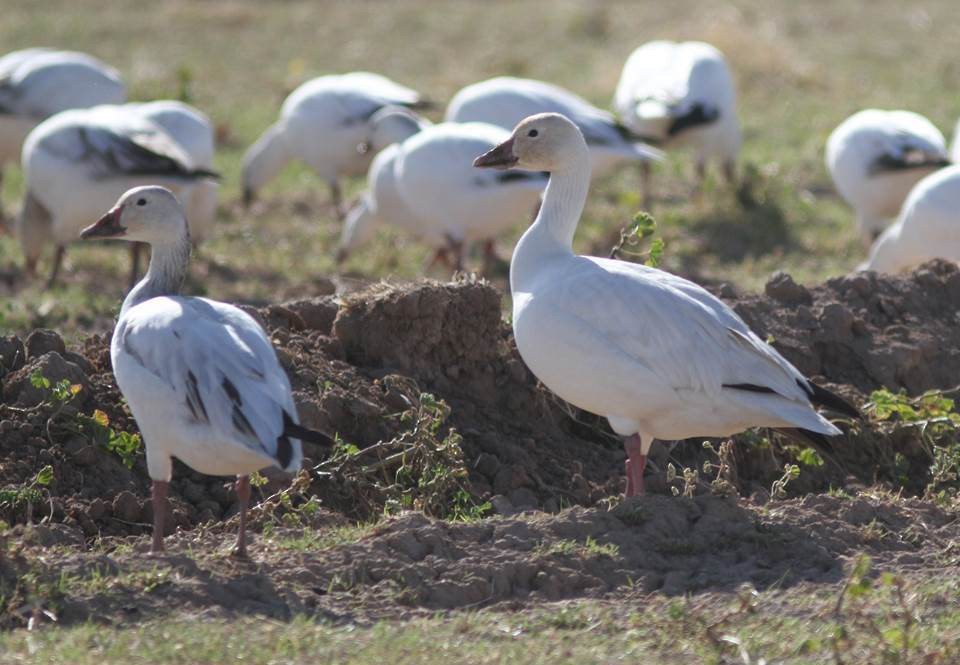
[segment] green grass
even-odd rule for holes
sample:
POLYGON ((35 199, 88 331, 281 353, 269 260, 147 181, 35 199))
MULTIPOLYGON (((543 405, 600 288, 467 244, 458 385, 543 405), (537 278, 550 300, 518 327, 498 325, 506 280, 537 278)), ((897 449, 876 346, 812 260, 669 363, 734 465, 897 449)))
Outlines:
MULTIPOLYGON (((334 274, 333 251, 340 227, 330 214, 326 189, 305 167, 291 166, 262 192, 264 206, 249 214, 238 206, 240 156, 273 119, 285 94, 302 81, 318 74, 363 69, 379 70, 443 103, 464 84, 507 72, 555 81, 607 107, 625 57, 639 44, 654 37, 702 38, 724 49, 736 72, 745 137, 742 166, 750 193, 740 197, 712 183, 700 203, 690 198, 691 164, 677 155, 657 170, 656 185, 661 200, 654 210, 667 243, 663 268, 755 289, 776 269, 786 269, 805 282, 845 273, 863 259, 850 213, 833 192, 821 160, 828 132, 851 112, 867 106, 902 107, 922 111, 947 132, 960 114, 960 98, 951 93, 960 81, 955 56, 960 24, 951 2, 934 0, 921 7, 888 0, 872 3, 868 13, 854 3, 837 3, 810 8, 781 0, 752 0, 707 7, 693 0, 665 3, 510 2, 491 11, 483 4, 417 0, 396 4, 227 1, 155 3, 114 2, 107 13, 93 2, 7 0, 0 32, 5 49, 46 44, 90 51, 119 67, 130 84, 133 99, 156 98, 177 93, 183 72, 189 73, 191 101, 211 115, 226 139, 219 147, 216 167, 224 173, 218 231, 197 260, 190 289, 224 299, 259 302, 312 294, 317 278, 334 274)), ((5 290, 11 300, 0 305, 0 327, 21 330, 37 325, 53 325, 66 333, 108 329, 126 284, 126 254, 115 247, 72 247, 66 285, 46 294, 36 284, 5 290)), ((580 252, 606 253, 639 205, 638 174, 626 168, 597 184, 593 191, 575 244, 580 252)), ((404 236, 386 231, 344 266, 351 279, 416 278, 427 249, 404 236)), ((0 237, 0 270, 10 271, 21 262, 15 241, 0 237)), ((2 187, 6 210, 17 207, 22 185, 14 168, 2 187)), ((525 224, 520 219, 514 231, 500 240, 505 255, 525 224)), ((363 187, 358 179, 347 186, 352 195, 363 187)))
POLYGON ((523 612, 482 611, 393 621, 337 624, 300 617, 286 623, 268 619, 164 620, 134 627, 83 625, 62 629, 46 626, 38 630, 0 634, 0 663, 59 663, 107 665, 111 663, 210 664, 241 660, 247 663, 365 663, 550 663, 650 662, 665 663, 807 663, 951 663, 960 653, 960 617, 956 582, 907 585, 903 603, 896 598, 891 582, 862 587, 854 576, 837 615, 837 593, 819 586, 756 593, 746 589, 734 594, 712 594, 696 598, 635 597, 618 602, 582 601, 549 604, 523 612), (912 621, 904 636, 904 617, 912 621))

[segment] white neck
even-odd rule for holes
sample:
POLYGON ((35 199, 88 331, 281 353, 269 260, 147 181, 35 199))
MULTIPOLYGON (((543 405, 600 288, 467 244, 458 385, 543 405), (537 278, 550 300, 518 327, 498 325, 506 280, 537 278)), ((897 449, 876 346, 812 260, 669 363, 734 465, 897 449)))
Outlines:
POLYGON ((572 241, 589 192, 591 173, 590 154, 584 142, 573 157, 567 159, 563 167, 552 170, 541 207, 534 222, 523 235, 517 245, 512 258, 510 275, 511 291, 524 290, 530 279, 536 275, 538 267, 546 260, 555 256, 573 256, 572 241))
POLYGON ((186 225, 184 225, 182 234, 174 241, 167 243, 152 244, 149 268, 144 278, 129 292, 122 305, 120 314, 121 318, 127 310, 145 301, 155 297, 178 294, 187 271, 191 249, 191 241, 186 225))

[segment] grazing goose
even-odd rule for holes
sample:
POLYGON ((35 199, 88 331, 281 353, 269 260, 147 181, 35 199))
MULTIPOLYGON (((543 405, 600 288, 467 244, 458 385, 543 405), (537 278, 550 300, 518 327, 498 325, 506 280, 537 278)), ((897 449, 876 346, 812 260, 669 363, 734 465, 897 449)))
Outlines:
POLYGON ((937 257, 960 263, 960 166, 954 165, 934 172, 919 182, 910 192, 897 221, 885 230, 874 243, 865 269, 889 273, 902 272, 916 267, 926 261, 937 257))
MULTIPOLYGON (((191 205, 191 196, 196 184, 217 175, 210 170, 195 166, 190 156, 159 124, 145 117, 133 107, 105 105, 87 109, 66 111, 46 120, 31 132, 24 144, 22 164, 26 188, 25 201, 18 220, 18 229, 28 274, 33 274, 43 246, 52 243, 57 248, 49 283, 55 282, 67 243, 76 239, 78 233, 127 190, 137 185, 160 184, 175 190, 191 205)), ((131 273, 136 278, 136 252, 131 273)))
POLYGON ((817 442, 841 432, 814 410, 814 405, 823 405, 853 416, 858 411, 837 396, 809 382, 794 367, 748 328, 732 309, 698 285, 657 269, 623 261, 574 255, 571 244, 589 189, 590 158, 587 145, 576 126, 560 114, 543 114, 524 119, 505 142, 475 160, 476 167, 517 168, 548 171, 550 178, 538 216, 516 245, 511 264, 510 281, 513 304, 513 329, 519 353, 532 371, 547 387, 575 406, 607 418, 613 430, 626 438, 627 496, 642 492, 646 457, 654 439, 683 439, 696 436, 728 436, 754 426, 788 429, 817 442))
POLYGON ((40 48, 32 48, 8 54, 0 59, 0 168, 7 163, 19 161, 24 140, 31 130, 44 119, 64 110, 89 107, 101 104, 122 104, 126 98, 125 87, 117 72, 94 57, 81 53, 40 48))
MULTIPOLYGON (((191 159, 193 167, 214 172, 215 130, 209 118, 197 109, 182 102, 171 100, 161 100, 152 102, 126 105, 159 126, 178 143, 191 159)), ((190 226, 191 238, 195 244, 200 244, 210 233, 217 209, 219 183, 214 178, 200 179, 193 187, 188 201, 186 211, 190 226)))
POLYGON ((116 239, 150 243, 152 250, 148 274, 130 292, 123 302, 111 342, 111 359, 116 379, 143 436, 152 488, 154 518, 152 552, 162 551, 164 529, 169 511, 167 496, 174 456, 202 474, 237 476, 236 488, 240 504, 240 524, 235 553, 246 557, 246 510, 250 494, 249 473, 271 466, 296 473, 302 461, 301 439, 330 446, 330 438, 299 426, 290 383, 264 330, 250 316, 234 306, 204 298, 177 296, 188 267, 191 244, 185 213, 173 193, 163 187, 147 186, 127 191, 107 214, 81 232, 80 238, 116 239))
POLYGON ((417 92, 376 74, 365 72, 355 72, 350 74, 322 76, 304 83, 291 93, 283 103, 279 120, 267 130, 248 150, 243 159, 242 178, 244 203, 249 205, 260 189, 292 160, 298 159, 308 165, 323 179, 329 183, 332 199, 338 215, 342 216, 339 179, 344 176, 363 175, 374 156, 363 149, 368 129, 367 123, 371 116, 385 106, 391 105, 417 109, 428 105, 417 92))
MULTIPOLYGON (((732 181, 735 174, 735 164, 741 145, 741 132, 736 109, 736 94, 732 75, 723 54, 713 46, 702 42, 676 42, 661 40, 646 43, 635 50, 626 61, 614 97, 613 104, 622 121, 631 131, 665 148, 683 147, 691 149, 695 155, 698 180, 702 183, 709 160, 721 163, 728 181, 732 181)), ((649 197, 649 168, 644 170, 644 192, 649 197)))
POLYGON ((926 118, 913 112, 869 109, 856 113, 845 120, 830 134, 826 146, 826 165, 838 192, 856 212, 857 220, 864 242, 868 246, 899 213, 905 199, 914 185, 926 176, 949 163, 945 140, 941 132, 926 118))
POLYGON ((403 141, 377 154, 368 175, 368 189, 350 212, 343 230, 338 258, 343 259, 353 249, 368 238, 376 223, 392 224, 420 237, 438 249, 433 261, 449 261, 455 269, 461 269, 466 243, 478 240, 486 241, 485 257, 488 262, 493 258, 493 237, 527 217, 535 207, 546 184, 546 175, 538 172, 482 173, 472 167, 472 158, 509 138, 509 132, 491 124, 446 122, 425 127, 403 113, 385 110, 371 120, 375 135, 386 133, 378 129, 382 124, 396 125, 390 138, 403 141))
POLYGON ((661 152, 642 143, 640 139, 634 136, 608 112, 594 106, 582 98, 558 86, 536 80, 508 77, 498 77, 467 86, 458 92, 448 105, 444 120, 451 122, 485 122, 510 131, 524 118, 537 113, 554 112, 563 114, 577 124, 584 136, 590 149, 592 173, 598 176, 625 162, 648 162, 662 157, 661 152))

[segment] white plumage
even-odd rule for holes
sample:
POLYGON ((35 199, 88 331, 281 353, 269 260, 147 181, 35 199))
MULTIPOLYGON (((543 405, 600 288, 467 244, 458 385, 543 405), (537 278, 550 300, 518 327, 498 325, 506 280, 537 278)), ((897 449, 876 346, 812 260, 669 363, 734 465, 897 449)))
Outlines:
POLYGON ((936 171, 917 183, 908 196, 897 221, 885 230, 874 243, 865 269, 889 273, 896 273, 914 268, 924 262, 936 258, 960 262, 960 166, 955 165, 936 171))
POLYGON ((477 165, 548 170, 552 173, 538 217, 520 240, 512 256, 510 280, 513 303, 513 327, 519 353, 535 375, 562 398, 583 409, 607 417, 614 431, 628 438, 625 444, 631 461, 628 494, 642 488, 642 468, 653 439, 681 439, 696 436, 728 436, 752 426, 803 429, 811 437, 839 434, 839 430, 815 411, 810 401, 825 398, 836 405, 843 401, 808 382, 789 362, 756 336, 728 306, 696 284, 656 269, 621 261, 573 255, 572 240, 589 190, 589 157, 586 144, 574 125, 560 115, 548 114, 525 119, 508 141, 476 161, 477 165))
POLYGON ((854 114, 845 120, 830 134, 826 146, 826 165, 838 192, 855 211, 859 227, 865 243, 869 244, 899 213, 902 205, 913 186, 923 178, 948 163, 945 140, 941 132, 925 117, 909 111, 890 111, 867 109, 854 114))
POLYGON ((174 189, 190 206, 192 191, 197 183, 212 175, 209 171, 196 165, 188 152, 158 124, 139 111, 139 105, 128 106, 104 105, 88 109, 65 111, 43 122, 31 132, 24 144, 22 162, 26 187, 26 199, 17 225, 28 271, 32 272, 44 246, 53 243, 58 249, 51 281, 55 278, 64 247, 76 239, 79 232, 132 186, 159 184, 174 189))
MULTIPOLYGON (((126 105, 165 130, 183 149, 189 156, 194 168, 214 171, 215 129, 209 118, 197 109, 182 102, 171 100, 161 100, 152 102, 126 105)), ((192 187, 185 207, 190 227, 191 240, 199 244, 210 234, 217 209, 219 184, 215 179, 206 178, 198 180, 192 187)))
POLYGON ((418 93, 377 74, 365 72, 354 73, 324 76, 310 80, 293 91, 283 103, 279 120, 265 131, 244 156, 242 178, 245 202, 250 203, 260 189, 292 160, 297 159, 305 163, 330 185, 335 206, 340 207, 339 179, 345 176, 363 175, 374 156, 362 148, 367 140, 368 120, 380 109, 388 105, 417 108, 425 104, 418 93))
MULTIPOLYGON (((368 189, 348 216, 341 240, 341 255, 365 241, 377 223, 393 225, 417 236, 435 247, 452 252, 454 265, 460 268, 464 246, 472 241, 492 239, 504 230, 530 217, 548 180, 544 174, 532 172, 495 173, 478 171, 472 167, 472 158, 509 138, 509 132, 488 123, 445 123, 412 129, 409 137, 377 154, 368 174, 368 189)), ((388 122, 392 119, 385 115, 379 121, 388 122)))
POLYGON ((623 123, 636 134, 650 139, 667 148, 686 147, 694 151, 700 172, 710 160, 722 163, 730 176, 741 145, 741 133, 736 107, 736 94, 732 75, 723 54, 711 45, 701 42, 653 41, 640 46, 627 58, 615 94, 613 104, 623 123))
POLYGON ((83 238, 112 238, 149 243, 153 248, 148 274, 126 297, 111 341, 111 358, 116 379, 146 443, 148 470, 154 482, 155 514, 154 549, 162 549, 163 520, 166 510, 166 484, 170 481, 174 456, 199 472, 215 475, 237 475, 242 512, 238 551, 245 554, 243 510, 249 497, 248 473, 273 465, 289 472, 298 470, 303 456, 299 436, 316 434, 299 427, 290 384, 264 331, 249 315, 231 305, 210 300, 176 295, 189 265, 190 239, 182 208, 172 193, 160 187, 137 187, 123 195, 112 210, 83 232, 83 238))
POLYGON ((101 104, 119 104, 124 102, 126 97, 125 87, 117 71, 91 56, 81 53, 40 48, 32 48, 8 54, 0 59, 0 166, 9 162, 19 161, 23 142, 31 130, 43 120, 61 111, 77 108, 86 108, 101 104))
POLYGON ((555 85, 535 80, 510 77, 498 77, 467 86, 459 91, 449 103, 445 116, 447 122, 479 122, 492 124, 510 131, 524 118, 537 113, 556 112, 569 118, 581 129, 590 149, 592 171, 594 175, 601 175, 617 165, 626 162, 645 162, 662 157, 660 152, 644 144, 635 137, 608 112, 597 107, 571 92, 555 85))

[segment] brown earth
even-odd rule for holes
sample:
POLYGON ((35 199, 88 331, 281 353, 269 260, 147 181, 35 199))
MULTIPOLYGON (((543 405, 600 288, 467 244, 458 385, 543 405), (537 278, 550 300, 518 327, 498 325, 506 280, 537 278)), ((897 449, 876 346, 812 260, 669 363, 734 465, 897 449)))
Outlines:
MULTIPOLYGON (((659 447, 647 497, 618 505, 624 454, 604 422, 563 405, 539 385, 520 360, 501 314, 500 293, 483 282, 468 281, 377 287, 344 298, 322 297, 254 310, 268 328, 293 383, 302 420, 365 450, 353 461, 301 475, 295 492, 273 498, 255 520, 254 564, 236 563, 221 556, 237 509, 229 483, 177 466, 171 490, 177 534, 166 557, 142 557, 151 518, 145 461, 141 451, 129 469, 94 439, 83 418, 101 409, 115 431, 136 431, 111 377, 108 336, 92 336, 70 351, 55 333, 37 330, 25 340, 0 337, 0 519, 13 524, 44 523, 15 529, 0 563, 0 585, 27 595, 24 579, 46 579, 65 571, 78 587, 57 601, 64 619, 138 620, 179 607, 223 613, 252 612, 281 617, 303 612, 342 617, 394 615, 416 609, 442 609, 643 591, 673 594, 750 582, 758 586, 838 579, 845 557, 867 549, 882 566, 930 570, 957 560, 949 542, 957 537, 956 512, 919 499, 897 499, 883 489, 920 495, 930 481, 930 456, 915 428, 841 422, 847 434, 824 454, 826 465, 806 468, 787 488, 792 496, 833 487, 845 493, 769 502, 769 488, 797 449, 778 437, 758 446, 758 433, 738 437, 724 477, 742 498, 715 496, 701 479, 696 498, 671 497, 664 471, 667 461, 694 468, 717 459, 695 442, 659 447), (448 426, 460 433, 468 507, 490 502, 496 517, 463 522, 435 520, 415 511, 388 518, 355 542, 290 551, 289 539, 380 517, 397 489, 429 499, 415 477, 402 486, 383 450, 420 454, 444 438, 448 426), (431 402, 421 394, 430 392, 450 407, 434 438, 410 437, 411 417, 431 402), (65 404, 55 405, 49 390, 31 384, 37 370, 55 385, 61 378, 81 387, 65 404), (54 480, 29 496, 16 494, 49 464, 54 480), (325 506, 305 519, 301 508, 312 494, 325 506)), ((884 386, 914 394, 933 388, 952 388, 960 374, 960 271, 950 263, 931 263, 905 278, 857 274, 807 289, 780 274, 769 282, 765 294, 740 297, 722 285, 716 291, 801 370, 863 404, 871 390, 884 386)), ((308 470, 325 458, 326 451, 307 445, 308 470)), ((289 483, 273 477, 259 492, 268 497, 289 483)), ((15 626, 20 618, 0 610, 0 621, 15 626)), ((440 515, 435 502, 412 504, 440 515)))

